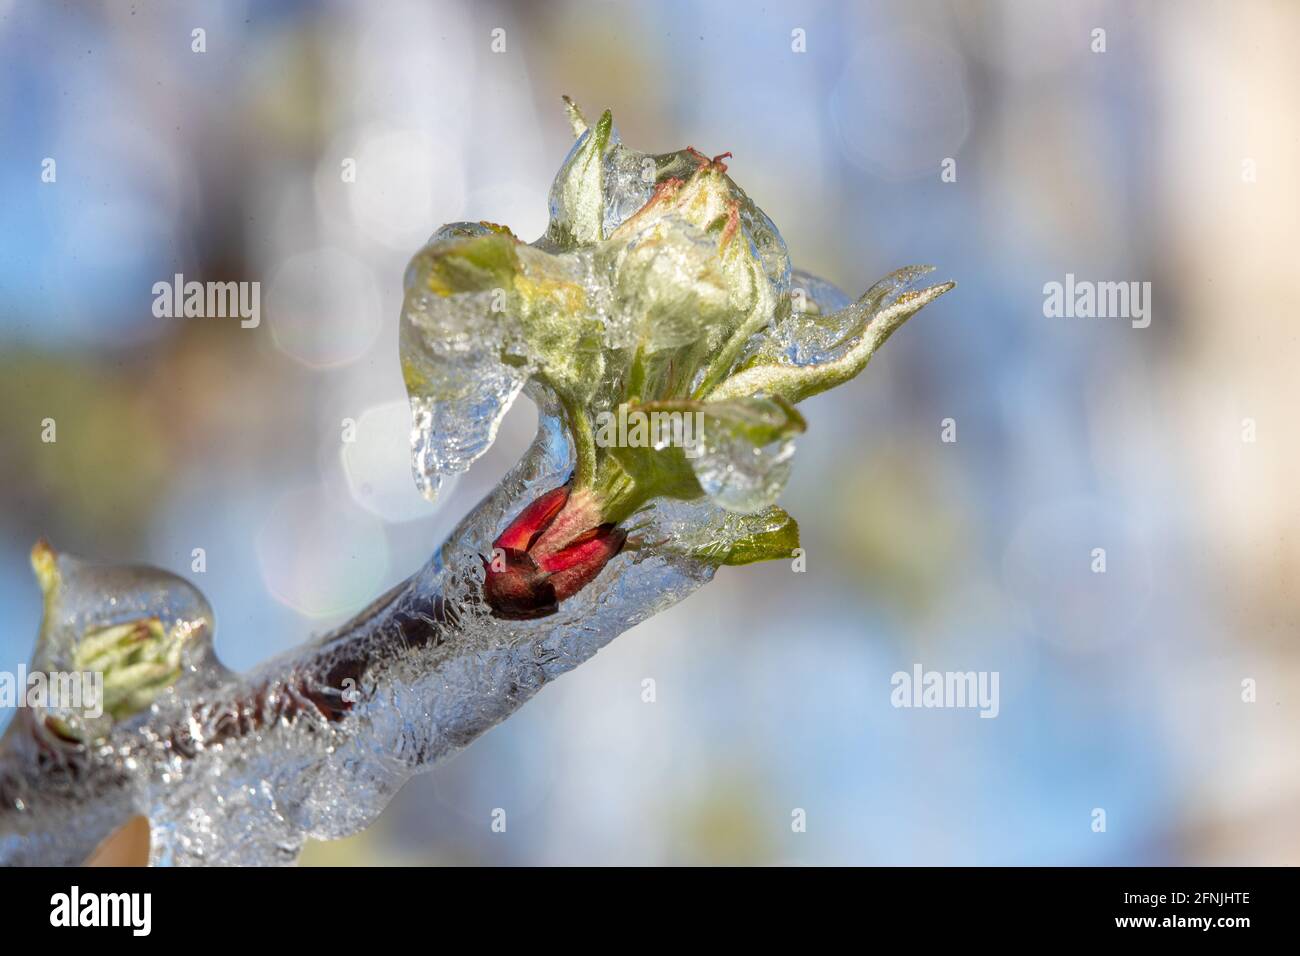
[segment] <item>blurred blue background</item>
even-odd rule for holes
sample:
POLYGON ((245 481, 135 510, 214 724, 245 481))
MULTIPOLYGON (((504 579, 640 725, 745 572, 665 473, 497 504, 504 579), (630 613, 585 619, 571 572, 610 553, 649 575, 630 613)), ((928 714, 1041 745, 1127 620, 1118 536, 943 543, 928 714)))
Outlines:
POLYGON ((1300 9, 1289 3, 454 3, 0 3, 0 669, 28 660, 41 613, 26 554, 37 536, 85 557, 157 564, 193 579, 216 608, 218 654, 244 669, 342 621, 417 567, 527 444, 534 413, 521 401, 493 451, 436 508, 418 497, 410 477, 396 332, 405 262, 440 223, 464 219, 504 222, 526 239, 544 231, 547 187, 571 141, 558 96, 570 93, 591 116, 610 106, 624 141, 643 150, 731 151, 730 173, 780 226, 796 262, 856 294, 899 265, 932 261, 959 289, 915 318, 856 383, 812 400, 785 505, 801 522, 808 574, 780 563, 727 570, 695 597, 631 631, 450 762, 408 783, 375 827, 347 841, 309 846, 304 863, 597 863, 1165 864, 1300 862, 1297 614, 1296 269, 1300 108, 1300 9), (890 676, 913 667, 1000 672, 1000 714, 892 708, 890 676), (188 279, 260 281, 263 321, 155 318, 152 285, 179 272, 188 279), (1153 283, 1152 323, 1044 317, 1043 285, 1066 277, 1153 283), (508 811, 507 833, 490 830, 496 807, 508 811), (1093 573, 1093 548, 1106 548, 1107 572, 1093 573), (57 442, 40 441, 45 418, 57 422, 57 442))

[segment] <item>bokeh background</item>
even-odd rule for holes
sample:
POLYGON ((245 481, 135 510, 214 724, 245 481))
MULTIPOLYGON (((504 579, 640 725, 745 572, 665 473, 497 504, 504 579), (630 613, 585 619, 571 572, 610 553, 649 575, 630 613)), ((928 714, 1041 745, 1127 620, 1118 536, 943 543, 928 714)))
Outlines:
POLYGON ((808 573, 780 564, 724 570, 709 588, 622 637, 456 758, 407 784, 376 826, 351 840, 309 846, 304 863, 623 863, 1135 864, 1300 862, 1296 573, 1300 570, 1296 250, 1300 247, 1300 7, 1288 2, 1004 3, 476 2, 113 4, 0 1, 0 668, 29 659, 41 608, 26 556, 38 535, 81 556, 160 565, 194 579, 216 608, 221 658, 246 668, 338 623, 413 570, 525 446, 535 416, 521 400, 495 449, 435 508, 413 490, 396 341, 404 264, 441 222, 488 218, 532 239, 544 230, 547 186, 571 142, 558 97, 568 92, 592 115, 611 106, 624 141, 646 150, 732 151, 731 172, 782 229, 796 262, 857 294, 892 268, 933 261, 959 288, 911 322, 858 382, 813 400, 785 505, 802 524, 808 573), (889 677, 918 663, 928 669, 999 671, 1001 714, 892 708, 889 677), (188 279, 261 281, 262 321, 154 318, 151 287, 179 271, 188 279), (1153 283, 1152 323, 1043 317, 1043 283, 1078 278, 1153 283), (57 442, 40 441, 42 419, 57 420, 57 442), (1090 570, 1095 547, 1107 549, 1107 573, 1090 570), (507 833, 489 828, 496 807, 508 811, 507 833), (791 832, 793 809, 806 810, 807 832, 791 832))

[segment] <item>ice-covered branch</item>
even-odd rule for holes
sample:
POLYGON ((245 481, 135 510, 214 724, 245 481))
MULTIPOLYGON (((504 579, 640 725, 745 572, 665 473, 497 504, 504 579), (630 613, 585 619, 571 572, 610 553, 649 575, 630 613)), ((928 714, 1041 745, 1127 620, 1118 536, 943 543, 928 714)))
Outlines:
POLYGON ((206 657, 207 611, 176 592, 186 586, 157 571, 92 566, 63 557, 42 643, 58 643, 60 621, 76 627, 105 591, 140 596, 124 613, 162 618, 169 629, 191 629, 186 674, 148 711, 93 743, 47 726, 51 714, 22 709, 6 734, 0 765, 0 864, 80 864, 109 833, 135 814, 152 820, 152 860, 156 863, 291 863, 305 838, 336 839, 370 823, 407 776, 465 745, 522 705, 546 683, 589 657, 622 630, 684 596, 708 578, 710 567, 690 559, 629 551, 618 557, 606 576, 552 616, 522 622, 495 617, 480 596, 482 567, 474 542, 491 538, 502 521, 532 495, 565 479, 573 458, 552 408, 531 451, 500 487, 473 512, 425 567, 338 631, 240 677, 191 664, 206 657))
POLYGON ((148 817, 155 863, 272 863, 293 861, 306 837, 337 838, 367 826, 408 776, 468 743, 623 631, 694 591, 720 567, 789 556, 798 543, 798 525, 775 503, 789 472, 794 437, 807 426, 793 403, 855 377, 892 331, 952 284, 920 288, 924 268, 900 269, 853 303, 833 286, 791 268, 785 245, 772 223, 728 176, 726 163, 691 149, 654 156, 623 147, 607 112, 592 126, 569 104, 577 141, 554 181, 548 232, 530 246, 491 223, 457 223, 441 228, 408 268, 402 324, 402 367, 413 411, 412 451, 417 485, 432 499, 443 475, 467 469, 490 445, 505 411, 523 389, 539 404, 539 436, 516 468, 460 525, 421 570, 338 631, 242 676, 227 671, 210 654, 212 617, 206 602, 187 582, 160 571, 87 564, 38 545, 33 560, 47 602, 33 672, 101 675, 100 697, 94 710, 54 700, 18 713, 0 746, 0 863, 80 863, 127 818, 148 817))

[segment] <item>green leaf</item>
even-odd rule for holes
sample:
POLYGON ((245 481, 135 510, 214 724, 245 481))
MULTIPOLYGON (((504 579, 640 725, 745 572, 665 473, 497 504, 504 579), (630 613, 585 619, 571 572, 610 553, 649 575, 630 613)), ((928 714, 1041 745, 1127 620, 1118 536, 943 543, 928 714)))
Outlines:
POLYGON ((688 552, 694 558, 716 566, 738 566, 769 560, 788 559, 799 546, 799 529, 795 519, 779 507, 775 506, 753 515, 727 515, 706 542, 688 552))
POLYGON ((896 272, 867 292, 857 303, 829 315, 793 315, 787 320, 794 325, 769 331, 765 343, 753 359, 711 391, 707 397, 715 402, 764 392, 795 403, 848 381, 860 373, 883 343, 916 312, 955 287, 955 283, 947 282, 917 290, 910 284, 929 268, 914 267, 896 272), (789 359, 786 340, 826 338, 829 332, 837 340, 826 344, 820 359, 800 364, 789 359))

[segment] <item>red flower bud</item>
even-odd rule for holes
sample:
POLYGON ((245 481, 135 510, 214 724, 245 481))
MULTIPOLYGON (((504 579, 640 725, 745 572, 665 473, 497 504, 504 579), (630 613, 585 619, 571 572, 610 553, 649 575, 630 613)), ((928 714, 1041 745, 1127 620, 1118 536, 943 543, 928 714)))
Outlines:
POLYGON ((541 496, 525 508, 520 514, 494 542, 494 548, 511 549, 526 552, 568 502, 569 491, 567 486, 561 486, 541 496))
POLYGON ((608 522, 591 526, 599 517, 599 510, 591 495, 583 491, 571 496, 567 485, 546 493, 527 506, 495 541, 492 558, 483 558, 485 570, 484 595, 495 617, 522 620, 544 617, 557 611, 559 602, 585 587, 623 547, 627 533, 608 522))

